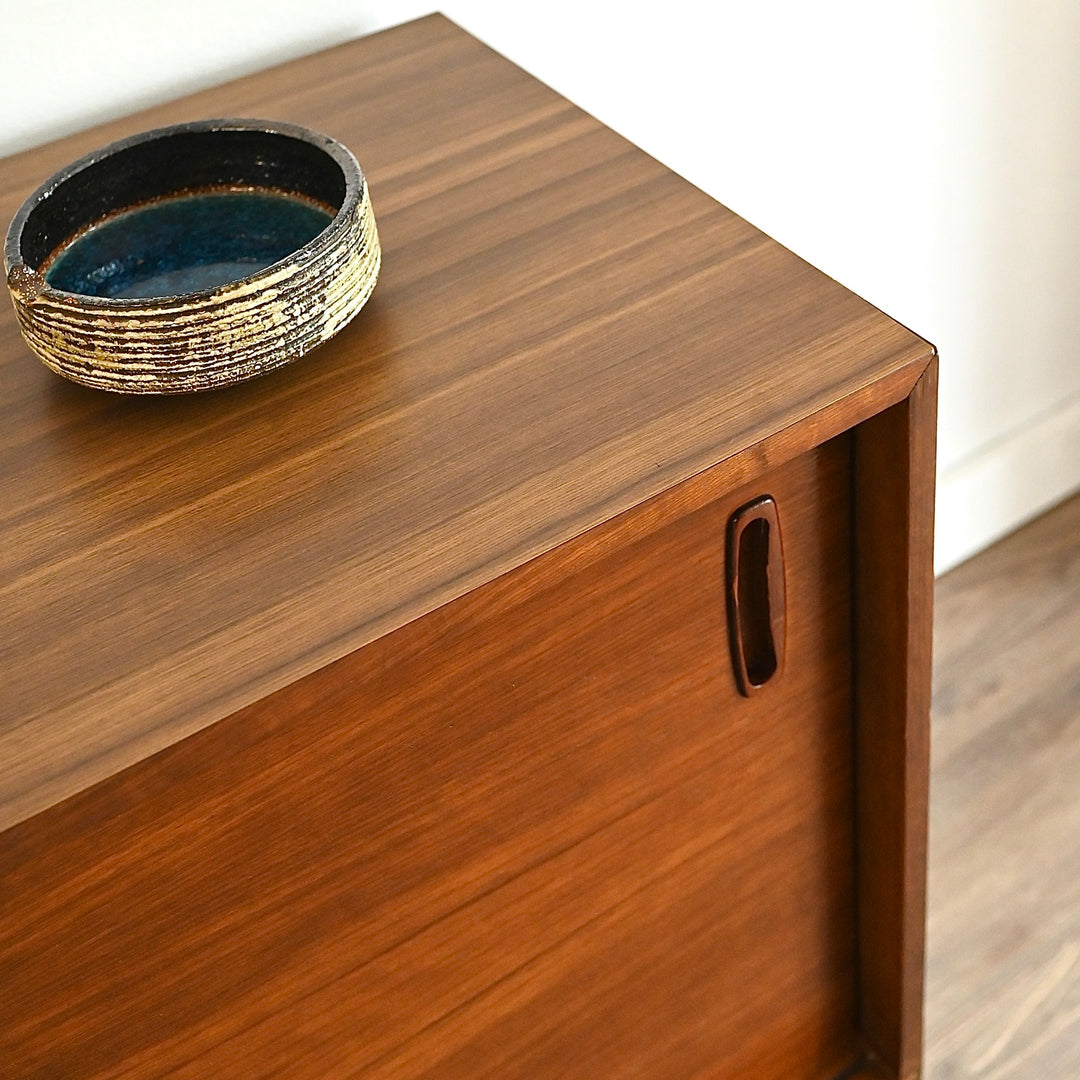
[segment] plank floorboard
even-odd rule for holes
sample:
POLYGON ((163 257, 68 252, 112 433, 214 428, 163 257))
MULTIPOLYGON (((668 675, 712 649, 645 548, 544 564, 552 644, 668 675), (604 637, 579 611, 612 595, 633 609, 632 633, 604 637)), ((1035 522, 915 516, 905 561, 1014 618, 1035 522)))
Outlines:
POLYGON ((928 1080, 1070 1080, 1080 1075, 1080 500, 1077 496, 944 577, 937 586, 932 754, 926 1036, 928 1080))

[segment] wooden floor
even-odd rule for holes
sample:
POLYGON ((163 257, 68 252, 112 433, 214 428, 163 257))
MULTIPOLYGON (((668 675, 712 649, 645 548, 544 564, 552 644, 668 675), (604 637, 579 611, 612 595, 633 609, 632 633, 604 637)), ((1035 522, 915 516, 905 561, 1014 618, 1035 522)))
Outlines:
POLYGON ((1074 1080, 1080 1076, 1080 499, 1074 498, 941 579, 937 590, 932 760, 926 1043, 927 1080, 1074 1080))

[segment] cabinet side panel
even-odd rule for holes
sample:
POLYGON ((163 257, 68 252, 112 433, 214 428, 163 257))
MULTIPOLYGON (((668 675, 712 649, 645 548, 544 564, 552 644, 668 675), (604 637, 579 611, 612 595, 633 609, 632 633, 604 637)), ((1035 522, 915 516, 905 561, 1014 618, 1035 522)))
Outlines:
MULTIPOLYGON (((0 995, 0 1071, 13 1078, 381 1078, 577 1080, 611 1077, 827 1080, 857 1057, 850 634, 850 441, 846 436, 703 504, 676 490, 479 589, 5 834, 0 975, 19 994, 0 995), (725 522, 738 505, 766 492, 775 498, 783 527, 788 590, 787 660, 783 672, 751 700, 737 694, 728 651, 723 590, 725 522)), ((691 482, 699 492, 746 467, 733 461, 691 482)))
POLYGON ((923 972, 925 933, 925 886, 933 581, 933 525, 937 362, 935 357, 907 399, 855 429, 855 671, 857 774, 857 867, 861 1021, 871 1049, 891 1076, 906 1079, 918 1076, 921 1068, 923 972))

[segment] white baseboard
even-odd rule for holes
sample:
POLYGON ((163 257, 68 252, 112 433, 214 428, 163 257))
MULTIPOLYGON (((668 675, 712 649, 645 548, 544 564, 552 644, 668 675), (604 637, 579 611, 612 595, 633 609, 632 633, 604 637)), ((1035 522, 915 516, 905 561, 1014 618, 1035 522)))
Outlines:
POLYGON ((1073 396, 1054 409, 951 468, 939 473, 937 485, 935 545, 935 572, 941 574, 1080 489, 1080 397, 1073 396))

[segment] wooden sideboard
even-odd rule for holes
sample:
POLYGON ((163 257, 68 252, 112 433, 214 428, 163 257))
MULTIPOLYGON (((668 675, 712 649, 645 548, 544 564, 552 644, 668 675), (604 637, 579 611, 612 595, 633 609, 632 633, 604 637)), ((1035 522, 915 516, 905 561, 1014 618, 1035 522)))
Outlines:
POLYGON ((136 400, 82 389, 51 374, 22 345, 10 307, 0 315, 0 1074, 10 1080, 336 1078, 753 1078, 915 1077, 920 1061, 936 362, 933 349, 440 16, 431 16, 19 155, 0 168, 3 222, 44 176, 80 154, 137 129, 206 116, 266 116, 326 130, 356 151, 370 184, 386 257, 379 287, 358 320, 312 356, 225 392, 136 400), (738 510, 771 495, 776 517, 728 545, 738 510), (729 610, 751 659, 747 694, 736 679, 729 610))

